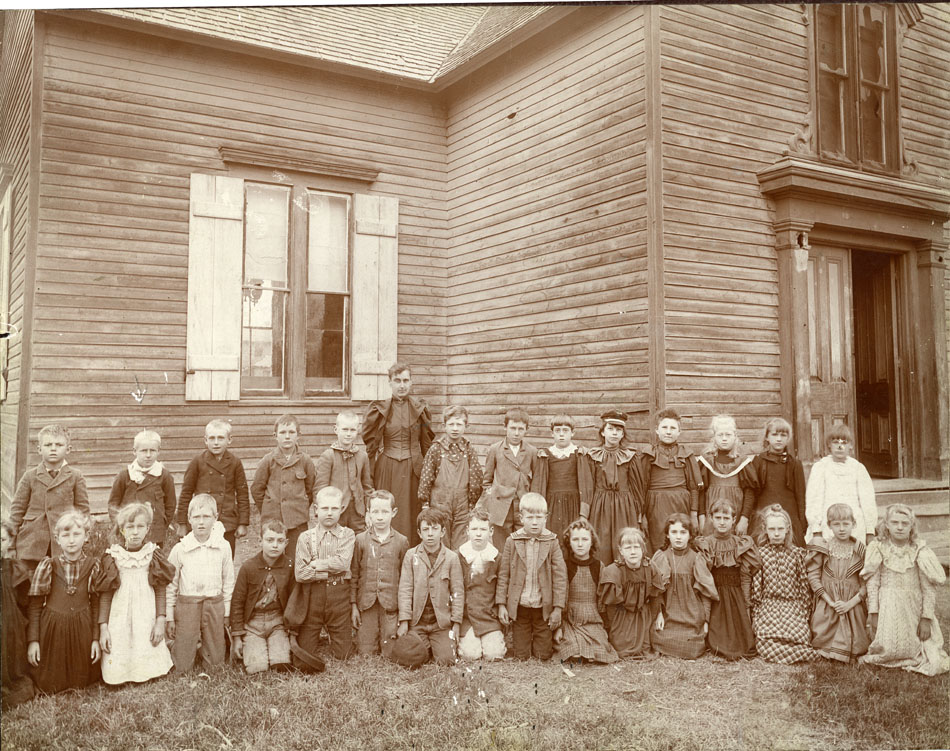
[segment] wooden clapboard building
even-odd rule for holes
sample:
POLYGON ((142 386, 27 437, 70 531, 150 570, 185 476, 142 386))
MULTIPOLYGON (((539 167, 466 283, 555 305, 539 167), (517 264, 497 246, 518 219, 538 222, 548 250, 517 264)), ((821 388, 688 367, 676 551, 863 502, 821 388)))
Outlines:
POLYGON ((823 427, 840 420, 856 428, 858 456, 880 477, 927 489, 945 487, 950 457, 947 346, 950 310, 946 223, 950 214, 950 12, 947 5, 586 6, 142 9, 3 13, 0 210, 3 218, 3 343, 2 488, 7 499, 20 472, 38 460, 32 444, 41 425, 61 421, 74 433, 71 461, 84 471, 99 509, 138 429, 153 425, 164 435, 163 460, 177 473, 202 445, 202 426, 222 415, 234 423, 234 448, 250 471, 272 444, 272 419, 287 410, 302 417, 304 448, 315 453, 330 443, 334 414, 388 395, 384 369, 397 357, 413 364, 414 389, 435 408, 459 402, 472 410, 471 437, 480 446, 501 436, 504 408, 523 404, 539 421, 564 410, 577 418, 582 442, 596 440, 597 414, 612 404, 628 408, 636 441, 650 439, 649 413, 666 404, 681 410, 688 442, 701 446, 710 415, 732 412, 746 441, 756 444, 765 418, 782 413, 795 425, 797 451, 809 460, 819 453, 823 427))

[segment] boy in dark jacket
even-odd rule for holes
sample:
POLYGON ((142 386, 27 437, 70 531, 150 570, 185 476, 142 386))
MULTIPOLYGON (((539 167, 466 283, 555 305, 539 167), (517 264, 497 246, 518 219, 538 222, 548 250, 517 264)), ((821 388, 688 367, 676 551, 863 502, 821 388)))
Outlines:
POLYGON ((290 666, 290 641, 283 622, 283 612, 294 584, 293 563, 284 553, 287 543, 286 526, 275 518, 262 522, 262 551, 243 564, 238 574, 232 598, 230 622, 234 655, 243 661, 248 674, 265 671, 270 667, 285 668, 290 666))
POLYGON ((208 423, 205 429, 205 450, 191 461, 186 471, 178 504, 178 535, 183 538, 188 532, 187 518, 189 503, 194 495, 204 493, 212 495, 217 503, 218 519, 225 528, 224 538, 229 544, 233 558, 236 538, 246 536, 250 513, 248 485, 242 462, 228 450, 231 440, 231 425, 227 421, 215 419, 208 423))

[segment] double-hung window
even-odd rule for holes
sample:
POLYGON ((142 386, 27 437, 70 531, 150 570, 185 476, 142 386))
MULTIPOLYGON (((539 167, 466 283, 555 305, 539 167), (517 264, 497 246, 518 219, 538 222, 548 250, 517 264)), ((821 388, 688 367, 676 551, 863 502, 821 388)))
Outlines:
POLYGON ((869 170, 893 172, 899 170, 898 107, 896 29, 895 5, 865 4, 861 5, 821 3, 815 6, 815 28, 818 146, 821 159, 869 170))
POLYGON ((396 357, 396 240, 398 203, 395 199, 348 190, 345 182, 271 170, 249 170, 246 177, 193 174, 191 184, 191 218, 189 230, 189 277, 186 400, 286 399, 297 400, 325 396, 371 399, 384 395, 386 369, 396 357))

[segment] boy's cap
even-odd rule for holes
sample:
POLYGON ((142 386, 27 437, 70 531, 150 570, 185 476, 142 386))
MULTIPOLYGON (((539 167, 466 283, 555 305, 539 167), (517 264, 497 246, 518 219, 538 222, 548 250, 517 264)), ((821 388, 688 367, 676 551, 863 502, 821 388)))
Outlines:
POLYGON ((391 654, 392 660, 398 664, 411 669, 419 668, 429 660, 429 652, 427 644, 416 633, 408 632, 402 636, 394 639, 392 643, 391 654))
POLYGON ((601 415, 602 421, 608 424, 618 425, 624 427, 628 418, 628 414, 618 409, 611 409, 601 415))

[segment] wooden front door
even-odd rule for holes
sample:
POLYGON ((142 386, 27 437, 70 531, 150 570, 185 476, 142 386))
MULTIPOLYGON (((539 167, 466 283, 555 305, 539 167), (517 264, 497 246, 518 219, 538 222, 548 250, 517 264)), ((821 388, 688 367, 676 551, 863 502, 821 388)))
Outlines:
POLYGON ((899 476, 895 362, 894 290, 891 256, 883 253, 852 251, 852 264, 855 353, 856 403, 856 455, 872 475, 882 477, 895 477, 899 476))
POLYGON ((852 355, 852 304, 850 250, 839 248, 814 246, 809 250, 807 274, 808 335, 812 457, 816 460, 825 454, 823 438, 825 430, 833 424, 844 423, 853 427, 855 385, 852 355))

